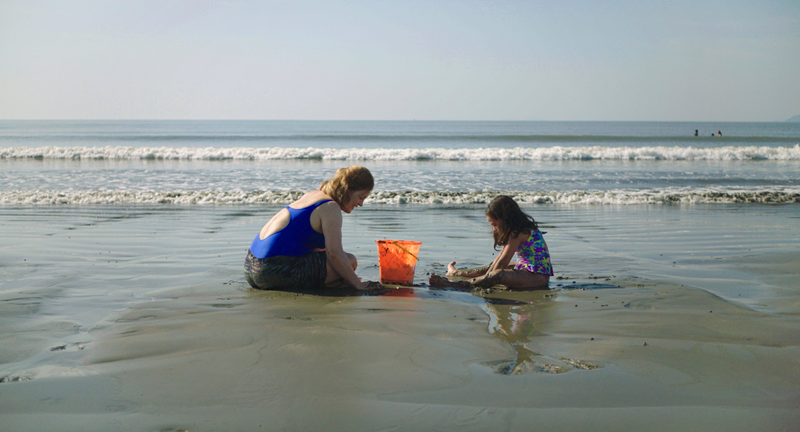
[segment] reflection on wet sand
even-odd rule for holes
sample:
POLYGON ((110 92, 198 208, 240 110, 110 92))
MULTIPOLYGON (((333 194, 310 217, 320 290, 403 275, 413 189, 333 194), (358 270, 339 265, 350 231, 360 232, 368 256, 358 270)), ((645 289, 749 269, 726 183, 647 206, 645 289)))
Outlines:
POLYGON ((527 293, 534 297, 533 301, 526 302, 504 298, 486 298, 486 304, 481 307, 489 315, 489 322, 488 329, 489 333, 508 343, 514 350, 517 358, 506 361, 497 361, 484 364, 500 374, 513 375, 529 372, 540 372, 558 374, 577 369, 589 370, 603 367, 597 364, 581 360, 553 357, 532 350, 528 348, 535 343, 536 336, 542 334, 541 323, 551 320, 550 313, 553 309, 553 295, 542 292, 527 293))

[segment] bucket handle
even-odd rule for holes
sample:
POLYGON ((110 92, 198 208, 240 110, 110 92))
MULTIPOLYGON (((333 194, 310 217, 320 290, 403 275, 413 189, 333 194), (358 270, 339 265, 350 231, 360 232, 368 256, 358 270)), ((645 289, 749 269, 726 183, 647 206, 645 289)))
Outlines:
POLYGON ((392 243, 410 255, 418 261, 420 260, 415 255, 410 252, 405 248, 399 244, 398 243, 397 241, 392 241, 392 243))

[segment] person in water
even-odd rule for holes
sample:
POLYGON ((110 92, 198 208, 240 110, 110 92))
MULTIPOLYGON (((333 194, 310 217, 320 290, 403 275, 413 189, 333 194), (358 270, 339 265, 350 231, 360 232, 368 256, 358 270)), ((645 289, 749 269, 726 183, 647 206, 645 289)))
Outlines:
POLYGON ((369 170, 361 165, 337 169, 333 178, 323 182, 318 190, 308 192, 273 216, 255 237, 248 251, 244 266, 245 279, 253 288, 269 290, 295 290, 306 291, 320 289, 326 286, 336 286, 344 283, 360 290, 382 288, 379 282, 362 281, 356 274, 357 260, 355 256, 344 251, 342 245, 342 212, 349 214, 357 207, 361 206, 374 187, 374 180, 369 170))
POLYGON ((468 280, 453 281, 435 274, 430 275, 429 282, 430 286, 449 286, 470 289, 478 287, 487 288, 500 284, 512 289, 548 289, 549 279, 554 274, 547 245, 534 219, 522 211, 517 203, 511 197, 502 195, 493 199, 488 206, 485 215, 492 228, 495 250, 502 245, 501 251, 491 264, 477 268, 459 270, 455 268, 456 261, 449 263, 446 275, 473 278, 468 280), (516 252, 518 258, 516 264, 509 263, 516 252))

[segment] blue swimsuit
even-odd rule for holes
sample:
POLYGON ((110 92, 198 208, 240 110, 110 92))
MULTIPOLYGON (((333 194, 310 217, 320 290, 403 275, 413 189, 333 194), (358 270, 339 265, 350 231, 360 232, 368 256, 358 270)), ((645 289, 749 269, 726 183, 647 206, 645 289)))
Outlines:
POLYGON ((248 251, 244 266, 244 274, 247 281, 253 288, 299 291, 314 291, 323 288, 327 276, 326 253, 317 251, 325 247, 324 235, 314 230, 310 223, 310 216, 317 207, 332 200, 324 200, 302 209, 286 208, 290 215, 290 221, 285 227, 262 240, 259 233, 253 241, 248 251))
POLYGON ((310 220, 311 213, 320 205, 332 200, 324 200, 301 209, 295 209, 287 206, 290 216, 290 221, 284 228, 268 236, 262 240, 259 233, 250 245, 250 250, 256 258, 262 259, 274 256, 298 256, 310 254, 325 247, 324 235, 316 231, 311 227, 310 220))

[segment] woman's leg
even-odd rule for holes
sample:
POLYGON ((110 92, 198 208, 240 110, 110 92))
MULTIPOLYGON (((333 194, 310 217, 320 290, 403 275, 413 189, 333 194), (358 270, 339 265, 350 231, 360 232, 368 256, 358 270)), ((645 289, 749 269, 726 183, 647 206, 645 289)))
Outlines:
MULTIPOLYGON (((339 286, 343 284, 347 285, 342 279, 341 275, 335 270, 329 261, 326 261, 327 274, 325 282, 325 286, 339 286)), ((352 254, 346 253, 351 266, 355 272, 358 266, 357 258, 352 254)))
POLYGON ((295 291, 321 288, 326 277, 326 259, 324 251, 296 257, 290 256, 275 256, 262 259, 258 259, 249 252, 245 262, 244 270, 246 279, 253 288, 272 290, 286 290, 295 291))

